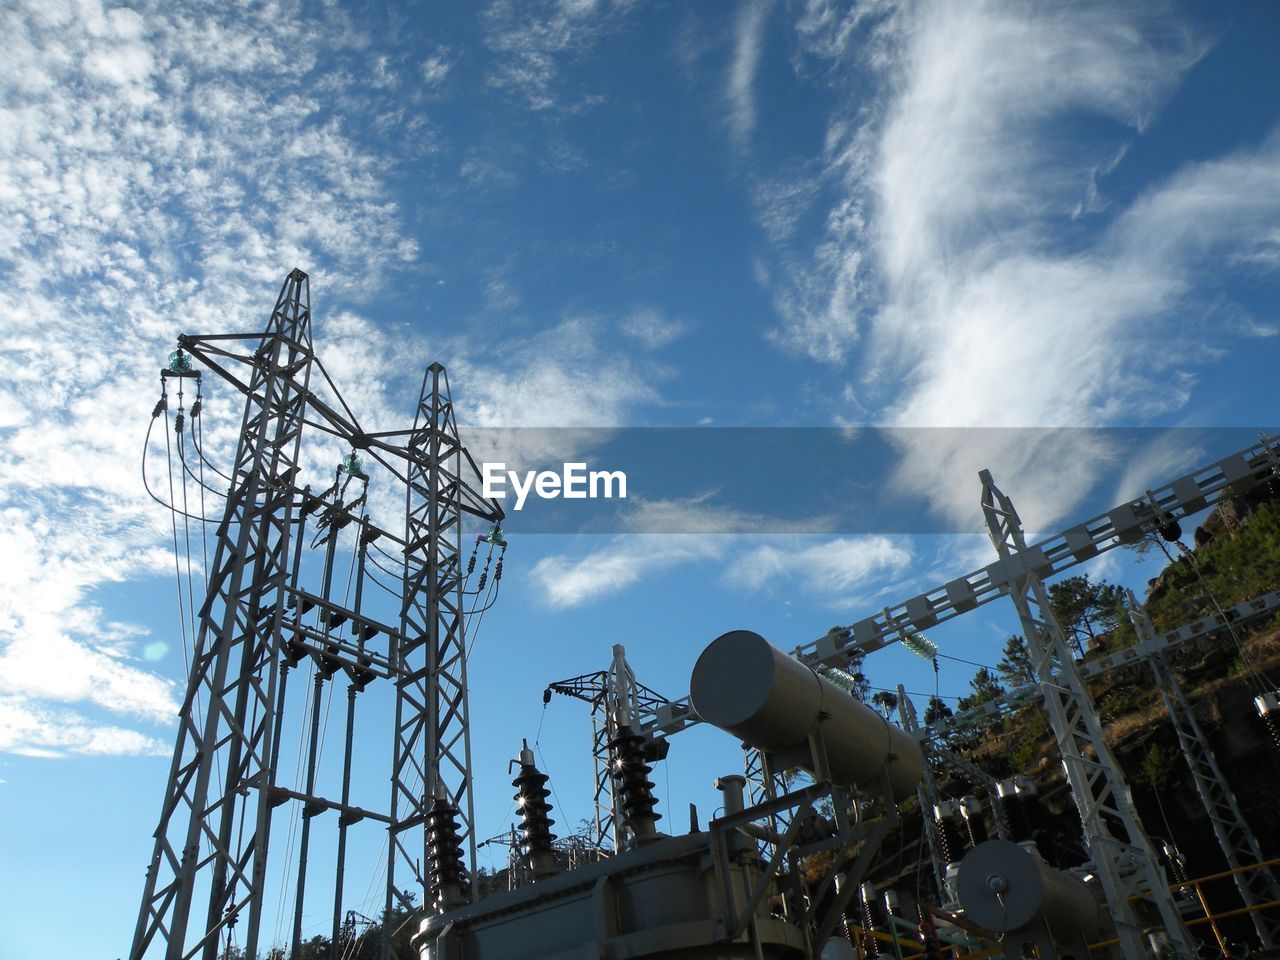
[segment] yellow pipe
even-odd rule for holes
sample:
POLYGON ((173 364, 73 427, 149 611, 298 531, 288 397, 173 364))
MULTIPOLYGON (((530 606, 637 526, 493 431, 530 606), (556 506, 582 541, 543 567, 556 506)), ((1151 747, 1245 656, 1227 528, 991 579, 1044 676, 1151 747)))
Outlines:
MULTIPOLYGON (((1189 883, 1203 883, 1235 875, 1239 873, 1248 872, 1280 864, 1280 858, 1276 858, 1254 864, 1250 864, 1218 873, 1192 879, 1189 883)), ((1172 886, 1180 886, 1179 883, 1172 886)))
POLYGON ((1231 955, 1227 945, 1218 927, 1213 914, 1199 882, 1193 882, 1192 886, 1205 915, 1205 919, 1209 924, 1223 956, 1225 960, 1230 960, 1231 955))
MULTIPOLYGON (((1266 903, 1240 908, 1225 912, 1215 914, 1213 919, 1218 920, 1226 919, 1270 908, 1280 907, 1280 898, 1266 903)), ((1208 921, 1204 918, 1200 918, 1187 923, 1188 926, 1193 926, 1200 925, 1208 921)))

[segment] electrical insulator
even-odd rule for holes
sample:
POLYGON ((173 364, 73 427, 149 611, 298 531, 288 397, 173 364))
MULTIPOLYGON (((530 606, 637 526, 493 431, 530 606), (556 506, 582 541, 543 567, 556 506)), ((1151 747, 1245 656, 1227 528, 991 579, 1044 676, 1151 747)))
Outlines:
POLYGON ((642 841, 656 836, 655 822, 662 817, 653 810, 657 802, 652 793, 653 783, 647 779, 651 769, 644 759, 642 749, 643 737, 635 732, 631 726, 623 724, 619 726, 616 734, 609 743, 611 760, 610 771, 621 800, 622 811, 637 840, 642 841))
POLYGON ((1167 842, 1161 842, 1161 858, 1175 884, 1186 884, 1189 880, 1185 859, 1173 845, 1167 842))
POLYGON ((153 409, 152 416, 153 419, 159 416, 167 407, 167 397, 162 396, 153 409))
POLYGON ((950 801, 943 801, 934 806, 933 812, 939 851, 945 864, 955 863, 960 860, 965 848, 964 836, 961 831, 956 805, 950 801))
POLYGON ((479 590, 483 590, 486 586, 488 575, 487 566, 482 572, 478 581, 477 588, 479 590))
POLYGON ((975 847, 990 838, 983 815, 983 808, 979 799, 971 795, 967 795, 960 800, 960 810, 966 826, 970 847, 975 847))
POLYGON ((183 411, 180 409, 175 418, 174 427, 175 434, 180 434, 182 433, 185 421, 185 417, 183 411))
POLYGON ((1280 749, 1280 692, 1270 692, 1255 698, 1255 706, 1259 714, 1270 731, 1278 749, 1280 749))
POLYGON ((501 580, 503 569, 503 559, 500 557, 496 564, 494 576, 495 583, 501 580))
POLYGON ((867 882, 860 888, 862 907, 862 925, 863 929, 862 944, 863 954, 870 960, 881 956, 879 943, 874 934, 877 930, 877 926, 874 905, 876 901, 874 886, 867 882))
POLYGON ((522 741, 519 763, 519 773, 511 784, 518 789, 514 798, 521 820, 521 846, 525 863, 533 872, 535 879, 558 872, 559 867, 555 859, 552 843, 556 838, 550 830, 555 821, 548 816, 553 806, 546 800, 550 793, 546 786, 549 778, 536 767, 533 754, 526 741, 522 741))
POLYGON ((476 556, 474 552, 469 558, 466 571, 466 575, 469 576, 474 570, 476 562, 476 556))
POLYGON ((189 412, 189 416, 193 420, 199 416, 202 408, 202 403, 200 399, 197 399, 193 404, 189 412))
POLYGON ((442 797, 435 797, 425 815, 426 837, 426 868, 435 907, 442 911, 458 906, 468 901, 470 884, 463 861, 462 846, 458 822, 459 810, 442 797))
POLYGON ((1009 839, 1016 843, 1033 839, 1033 828, 1027 808, 1025 791, 1019 792, 1014 780, 1005 780, 997 784, 998 809, 997 813, 1009 839))

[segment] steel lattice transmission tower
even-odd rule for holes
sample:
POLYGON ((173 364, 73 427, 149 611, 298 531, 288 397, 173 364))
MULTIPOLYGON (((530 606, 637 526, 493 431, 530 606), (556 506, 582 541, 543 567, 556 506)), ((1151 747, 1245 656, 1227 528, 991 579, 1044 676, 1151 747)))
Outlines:
POLYGON ((293 955, 300 949, 310 834, 324 814, 335 813, 338 850, 332 905, 336 952, 343 911, 342 896, 348 829, 363 821, 386 825, 392 842, 386 880, 388 906, 398 888, 395 867, 406 860, 428 906, 435 899, 426 870, 429 831, 423 813, 437 794, 466 812, 463 833, 474 866, 469 738, 466 703, 464 579, 458 560, 464 514, 496 525, 502 509, 476 492, 480 472, 459 441, 444 367, 434 363, 427 372, 413 429, 377 432, 363 430, 313 350, 308 276, 297 268, 286 277, 265 330, 248 334, 183 335, 179 340, 180 365, 163 376, 196 377, 192 359, 245 395, 245 409, 208 577, 208 592, 198 612, 191 669, 179 717, 178 734, 131 950, 131 960, 162 955, 168 960, 215 960, 233 930, 247 957, 260 953, 273 814, 286 808, 303 819, 294 904, 293 955), (351 802, 355 698, 377 679, 395 682, 396 727, 391 742, 392 791, 386 810, 367 809, 351 802), (341 799, 323 796, 319 780, 319 708, 324 685, 339 675, 349 678, 341 799), (399 548, 400 555, 381 551, 402 565, 399 625, 376 621, 361 607, 368 548, 378 540, 399 548), (402 537, 369 521, 365 495, 344 501, 349 482, 369 483, 356 450, 382 467, 392 482, 405 485, 408 508, 402 537), (351 450, 330 489, 318 495, 301 485, 304 429, 351 450), (330 595, 339 531, 354 522, 354 601, 330 595), (315 681, 306 724, 286 695, 289 672, 305 660, 311 664, 315 681), (303 588, 303 546, 309 523, 326 549, 319 592, 303 588), (279 782, 282 731, 299 733, 299 791, 279 782))
POLYGON ((428 886, 422 871, 432 858, 430 831, 420 830, 441 799, 462 819, 458 839, 466 843, 469 869, 474 872, 476 847, 472 790, 466 666, 466 644, 463 626, 462 518, 464 511, 488 517, 493 511, 465 478, 479 474, 459 440, 445 367, 433 362, 425 373, 413 429, 406 440, 411 456, 406 495, 405 568, 401 622, 400 673, 396 681, 395 736, 386 909, 390 912, 395 898, 412 907, 394 881, 397 865, 404 864, 422 889, 428 886))
POLYGON ((1074 660, 1072 649, 1052 610, 1044 583, 1034 571, 1038 558, 1027 544, 1019 517, 1010 499, 996 487, 989 470, 980 472, 984 515, 990 536, 1009 579, 1009 592, 1019 615, 1032 664, 1082 824, 1086 848, 1106 896, 1122 954, 1128 960, 1144 960, 1151 955, 1150 934, 1165 937, 1174 957, 1189 960, 1197 955, 1195 942, 1183 923, 1149 839, 1134 808, 1120 768, 1108 744, 1094 704, 1074 660))
MULTIPOLYGON (((1272 948, 1280 937, 1280 925, 1262 906, 1277 899, 1277 884, 1269 868, 1249 870, 1243 868, 1265 862, 1263 853, 1245 817, 1175 672, 1164 651, 1154 650, 1145 656, 1177 736, 1181 752, 1188 765, 1197 794, 1209 819, 1216 839, 1229 869, 1233 871, 1232 879, 1246 906, 1253 909, 1249 916, 1263 948, 1272 948)), ((1139 603, 1132 590, 1126 590, 1126 610, 1142 644, 1157 645, 1160 638, 1145 607, 1139 603)))

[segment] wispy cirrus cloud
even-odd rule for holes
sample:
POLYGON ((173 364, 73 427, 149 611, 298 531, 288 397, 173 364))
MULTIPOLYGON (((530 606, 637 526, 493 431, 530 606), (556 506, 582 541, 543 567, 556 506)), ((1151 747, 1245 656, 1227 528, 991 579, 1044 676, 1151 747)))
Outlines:
POLYGON ((792 537, 755 546, 733 560, 724 574, 730 583, 750 590, 771 589, 781 585, 791 586, 796 579, 802 581, 809 590, 834 602, 856 592, 866 591, 868 584, 902 573, 914 559, 906 537, 869 536, 845 537, 811 543, 805 538, 792 537))
MULTIPOLYGON (((621 592, 650 577, 661 575, 675 568, 700 564, 720 568, 722 582, 732 589, 755 593, 785 589, 811 597, 815 606, 843 610, 899 577, 914 558, 907 538, 874 535, 832 538, 805 535, 657 534, 636 533, 615 537, 596 549, 544 557, 532 568, 532 579, 545 604, 558 610, 576 607, 621 592)), ((698 526, 713 522, 703 519, 698 526)))
POLYGON ((621 591, 650 576, 680 565, 718 560, 723 548, 717 539, 698 535, 628 534, 611 539, 605 546, 582 553, 563 554, 542 558, 532 567, 531 576, 539 594, 549 607, 562 609, 575 607, 621 591))
POLYGON ((728 71, 725 93, 729 108, 728 120, 731 133, 740 147, 747 143, 755 127, 757 111, 755 93, 756 80, 763 48, 767 18, 771 5, 769 0, 744 0, 735 17, 732 55, 728 71))
POLYGON ((599 100, 599 93, 587 92, 564 99, 561 76, 564 67, 611 30, 632 5, 631 0, 544 0, 534 3, 493 0, 482 14, 485 44, 494 53, 494 64, 488 80, 495 88, 513 91, 534 111, 554 109, 578 110, 599 100))
MULTIPOLYGON (((1126 164, 1125 145, 1143 130, 1207 47, 1179 20, 1106 4, 1036 7, 992 1, 959 6, 858 4, 843 7, 816 0, 802 9, 796 31, 805 56, 830 66, 835 83, 868 85, 879 94, 830 117, 824 151, 825 182, 836 189, 821 242, 774 287, 780 322, 774 336, 782 347, 827 363, 856 367, 850 402, 860 417, 909 426, 1087 426, 1139 421, 1177 410, 1188 401, 1196 381, 1195 348, 1210 336, 1188 322, 1214 271, 1266 259, 1280 212, 1280 137, 1180 169, 1149 183, 1130 199, 1107 195, 1107 175, 1126 164), (1088 138, 1072 117, 1098 121, 1088 138)), ((1070 508, 1090 484, 1090 463, 1111 453, 1104 445, 1034 451, 999 446, 993 433, 989 450, 905 449, 901 479, 953 517, 973 517, 973 490, 954 490, 938 466, 976 453, 975 466, 990 465, 1019 489, 1043 483, 1044 496, 1025 510, 1029 522, 1043 525, 1070 508), (1050 461, 1071 467, 1044 476, 1050 461)))
POLYGON ((870 593, 870 585, 897 576, 912 559, 908 537, 868 536, 824 537, 821 517, 814 522, 814 534, 772 534, 776 521, 718 506, 710 494, 679 500, 631 500, 627 515, 629 529, 636 531, 614 537, 592 550, 543 557, 532 569, 532 578, 547 606, 562 609, 576 607, 624 590, 647 578, 690 564, 717 565, 727 586, 756 593, 784 586, 814 596, 822 606, 846 606, 852 595, 870 593), (697 531, 692 533, 654 532, 672 530, 697 531))

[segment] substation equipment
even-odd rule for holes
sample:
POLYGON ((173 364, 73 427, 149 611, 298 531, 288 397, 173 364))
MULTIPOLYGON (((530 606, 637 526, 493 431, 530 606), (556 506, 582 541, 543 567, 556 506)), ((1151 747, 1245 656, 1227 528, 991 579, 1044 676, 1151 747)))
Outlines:
MULTIPOLYGON (((1086 684, 1100 672, 1140 661, 1151 667, 1223 853, 1234 867, 1258 867, 1263 857, 1165 656, 1170 647, 1230 625, 1232 611, 1161 637, 1131 598, 1139 646, 1088 664, 1079 663, 1049 605, 1044 580, 1109 550, 1159 532, 1176 540, 1178 521, 1280 476, 1280 440, 1269 438, 1040 542, 1028 543, 1012 502, 983 470, 981 505, 998 558, 991 564, 786 653, 750 630, 728 632, 705 648, 692 671, 689 696, 670 700, 639 683, 618 646, 609 668, 548 687, 591 704, 597 776, 592 857, 569 858, 553 833, 548 778, 525 743, 514 762, 519 883, 480 900, 473 893, 476 848, 466 670, 469 619, 489 606, 502 566, 501 509, 478 494, 479 471, 459 439, 444 367, 428 366, 411 429, 364 431, 312 350, 308 278, 298 269, 288 275, 265 332, 180 337, 155 417, 168 409, 168 388, 197 380, 196 362, 245 395, 245 410, 203 603, 191 618, 195 637, 190 679, 131 956, 218 959, 234 944, 254 956, 267 945, 265 898, 276 809, 292 806, 302 830, 285 845, 296 898, 289 958, 300 956, 309 848, 321 823, 337 833, 332 960, 351 945, 340 936, 348 830, 367 821, 385 838, 385 914, 412 915, 414 950, 422 960, 815 958, 882 955, 882 928, 912 925, 929 960, 944 948, 997 943, 1007 957, 1084 958, 1091 948, 1131 960, 1198 955, 1167 872, 1177 857, 1156 848, 1138 817, 1086 684), (920 632, 1002 597, 1012 598, 1022 624, 1036 681, 983 714, 924 726, 900 686, 898 726, 851 695, 851 663, 894 642, 920 643, 920 632), (1051 864, 1037 844, 1037 798, 1028 780, 995 780, 939 742, 941 732, 1005 709, 1019 697, 1043 702, 1080 820, 1086 863, 1064 869, 1051 864), (676 733, 704 721, 743 742, 746 771, 717 778, 722 810, 703 827, 691 808, 688 831, 663 833, 650 773, 676 733), (940 902, 920 904, 917 924, 866 881, 885 837, 901 825, 899 805, 919 801, 940 902), (389 743, 390 796, 382 809, 355 803, 351 773, 355 703, 376 680, 392 680, 394 722, 362 743, 389 743), (321 694, 339 675, 349 681, 340 800, 320 793, 321 694), (317 495, 304 485, 303 428, 348 451, 331 487, 317 495), (366 457, 405 499, 405 524, 393 532, 369 519, 366 457), (463 521, 485 525, 475 544, 488 554, 478 583, 463 561, 463 521), (939 793, 936 773, 945 767, 972 782, 976 793, 952 802, 939 793), (393 597, 396 616, 378 620, 362 600, 366 577, 393 597), (300 734, 294 788, 280 781, 283 731, 300 734), (307 663, 312 697, 286 697, 288 677, 307 663), (337 553, 350 553, 349 589, 336 588, 337 553), (324 559, 308 564, 302 547, 309 531, 324 559)), ((1263 948, 1277 943, 1275 916, 1259 908, 1280 898, 1269 870, 1241 870, 1236 881, 1263 948)), ((1279 733, 1280 701, 1269 691, 1258 697, 1258 713, 1279 733)), ((1270 594, 1251 603, 1255 613, 1280 606, 1270 594)), ((381 956, 390 955, 390 924, 384 921, 381 956)))
MULTIPOLYGON (((501 508, 481 495, 477 466, 459 441, 447 373, 437 362, 425 370, 412 426, 400 429, 364 429, 313 349, 309 277, 296 268, 286 277, 265 328, 246 334, 182 335, 166 369, 151 425, 161 422, 168 461, 168 499, 157 497, 173 512, 175 558, 185 542, 186 571, 179 570, 179 610, 191 625, 190 671, 130 958, 263 957, 283 937, 290 957, 301 955, 304 914, 332 912, 330 958, 350 944, 342 906, 353 890, 344 884, 351 844, 380 849, 383 916, 419 910, 426 895, 443 904, 464 897, 475 850, 466 664, 468 622, 495 600, 502 567, 501 508), (230 469, 216 466, 204 430, 202 373, 214 374, 217 389, 244 396, 244 411, 230 469), (362 756, 375 743, 391 785, 373 792, 352 776, 358 712, 378 689, 384 698, 368 708, 380 728, 361 727, 362 756), (387 485, 386 500, 403 505, 403 521, 395 530, 376 524, 369 514, 371 475, 387 485), (337 852, 325 865, 327 902, 317 906, 317 845, 323 831, 337 852), (346 681, 345 722, 328 724, 333 687, 346 681), (329 486, 318 492, 303 480, 341 458, 329 486), (323 747, 332 738, 341 752, 340 771, 322 762, 323 747), (464 521, 484 531, 464 558, 464 521), (305 670, 310 689, 289 691, 289 680, 305 670), (206 498, 226 500, 220 515, 206 515, 206 498), (286 902, 292 909, 292 933, 279 929, 286 902), (204 553, 208 532, 215 541, 211 557, 204 553), (483 548, 483 570, 473 572, 483 548)), ((389 956, 390 924, 384 923, 380 954, 389 956)))

